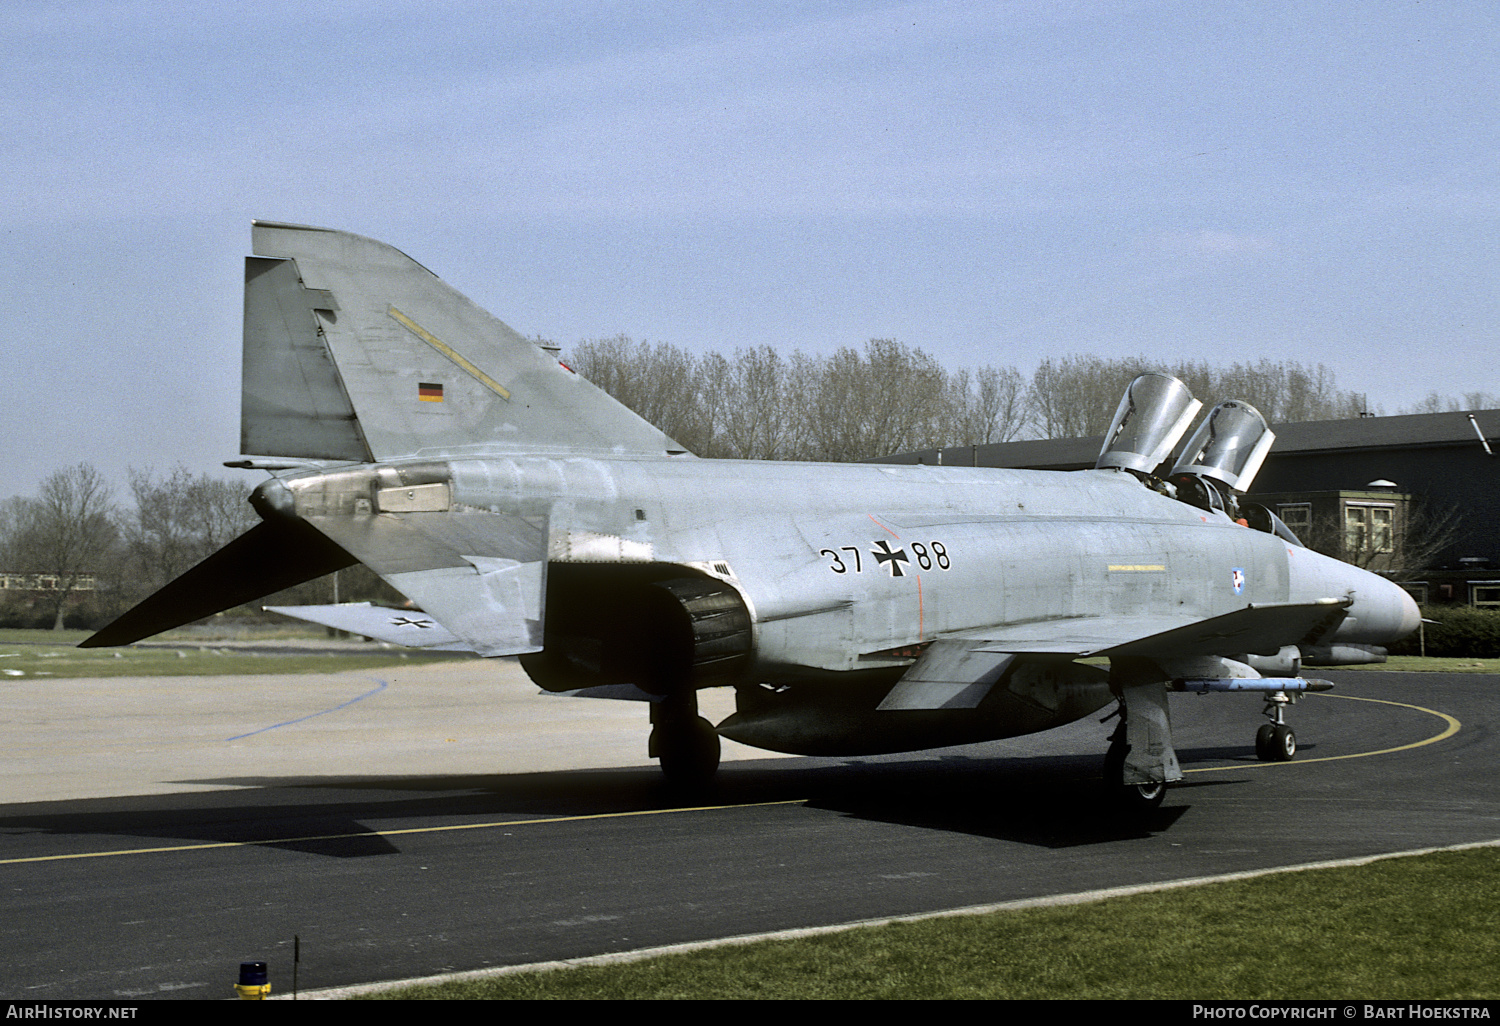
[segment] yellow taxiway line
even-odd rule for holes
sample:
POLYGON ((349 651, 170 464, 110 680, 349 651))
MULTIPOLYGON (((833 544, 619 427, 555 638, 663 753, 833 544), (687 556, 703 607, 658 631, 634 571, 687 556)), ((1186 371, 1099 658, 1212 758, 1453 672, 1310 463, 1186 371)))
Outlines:
POLYGON ((1184 774, 1285 766, 1305 765, 1314 763, 1377 756, 1421 747, 1438 742, 1454 735, 1461 729, 1461 723, 1453 716, 1434 710, 1408 703, 1345 695, 1318 694, 1320 700, 1328 698, 1382 704, 1409 709, 1428 714, 1443 720, 1447 725, 1441 732, 1419 741, 1384 749, 1342 755, 1293 760, 1288 762, 1267 762, 1241 763, 1225 766, 1203 767, 1183 770, 1184 774))
POLYGON ((28 857, 0 859, 0 865, 82 859, 241 847, 292 844, 329 840, 392 837, 404 835, 523 826, 704 811, 715 811, 803 803, 805 798, 743 804, 626 811, 609 813, 412 828, 258 840, 215 842, 28 857))
MULTIPOLYGON (((333 840, 383 837, 465 830, 488 829, 558 823, 759 807, 803 803, 805 798, 756 803, 628 811, 586 815, 498 821, 491 822, 258 840, 217 842, 0 859, 2 865, 255 846, 269 846, 333 840)), ((1319 699, 1328 698, 1378 703, 1417 711, 1442 719, 1446 725, 1442 731, 1419 741, 1379 750, 1282 762, 1237 763, 1232 765, 1186 769, 1184 773, 1232 771, 1277 766, 1292 766, 1382 755, 1426 746, 1453 736, 1461 729, 1461 721, 1445 713, 1408 703, 1344 695, 1318 695, 1319 699)))

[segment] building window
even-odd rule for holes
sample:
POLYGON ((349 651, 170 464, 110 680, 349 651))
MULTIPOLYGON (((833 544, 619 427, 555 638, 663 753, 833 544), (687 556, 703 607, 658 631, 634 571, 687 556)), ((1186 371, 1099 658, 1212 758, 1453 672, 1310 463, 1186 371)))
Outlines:
POLYGON ((1394 507, 1351 504, 1345 506, 1345 548, 1347 553, 1354 554, 1367 552, 1388 553, 1394 549, 1393 513, 1394 507))
POLYGON ((1312 521, 1311 503, 1291 503, 1278 505, 1278 513, 1281 519, 1292 532, 1301 537, 1310 531, 1312 521))
POLYGON ((1375 552, 1388 553, 1394 549, 1393 517, 1394 511, 1393 507, 1371 507, 1370 512, 1371 516, 1372 542, 1375 552))
POLYGON ((1480 608, 1500 608, 1500 582, 1472 582, 1471 587, 1471 605, 1480 608))

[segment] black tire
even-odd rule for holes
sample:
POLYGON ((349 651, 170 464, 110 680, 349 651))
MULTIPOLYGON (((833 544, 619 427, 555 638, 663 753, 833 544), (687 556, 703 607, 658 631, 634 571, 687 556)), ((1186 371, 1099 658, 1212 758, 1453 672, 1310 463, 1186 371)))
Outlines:
POLYGON ((1295 735, 1291 728, 1283 723, 1273 726, 1273 736, 1270 748, 1272 761, 1288 762, 1294 760, 1297 749, 1295 735))
POLYGON ((1126 808, 1135 812, 1148 812, 1159 808, 1164 800, 1167 785, 1161 781, 1148 784, 1123 785, 1119 788, 1118 801, 1126 808))
POLYGON ((654 731, 654 745, 662 772, 671 784, 683 786, 697 786, 705 783, 713 777, 719 765, 721 752, 719 736, 712 723, 700 716, 695 718, 692 722, 670 730, 658 725, 654 731))
POLYGON ((1275 761, 1274 747, 1275 725, 1267 723, 1261 726, 1255 736, 1255 748, 1257 759, 1261 761, 1275 761))
POLYGON ((1107 793, 1114 804, 1122 810, 1132 813, 1148 812, 1160 807, 1167 792, 1165 782, 1156 782, 1145 784, 1123 784, 1124 763, 1130 747, 1122 743, 1110 745, 1105 758, 1104 779, 1107 793))

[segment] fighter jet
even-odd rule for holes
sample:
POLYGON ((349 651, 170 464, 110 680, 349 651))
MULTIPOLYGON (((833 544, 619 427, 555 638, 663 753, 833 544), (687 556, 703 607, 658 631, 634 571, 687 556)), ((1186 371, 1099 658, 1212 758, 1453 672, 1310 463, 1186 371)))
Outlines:
POLYGON ((1306 549, 1274 515, 1243 496, 1274 438, 1251 405, 1231 400, 1214 408, 1173 461, 1171 455, 1203 406, 1174 378, 1146 374, 1126 390, 1095 470, 1056 472, 929 466, 701 460, 392 246, 346 232, 258 221, 246 265, 242 415, 242 466, 271 472, 249 497, 262 522, 82 644, 119 646, 360 562, 411 600, 412 609, 356 605, 279 607, 281 612, 389 642, 515 657, 543 691, 650 702, 648 750, 671 780, 704 781, 717 769, 721 736, 775 752, 855 756, 951 746, 1046 731, 1117 703, 1120 717, 1103 762, 1106 783, 1128 805, 1153 808, 1181 772, 1171 739, 1168 691, 1261 691, 1269 720, 1255 737, 1261 759, 1291 759, 1297 744, 1284 712, 1301 692, 1324 686, 1300 676, 1302 664, 1372 661, 1420 623, 1415 603, 1390 581, 1306 549), (698 715, 698 690, 734 687, 737 711, 716 726, 698 715))

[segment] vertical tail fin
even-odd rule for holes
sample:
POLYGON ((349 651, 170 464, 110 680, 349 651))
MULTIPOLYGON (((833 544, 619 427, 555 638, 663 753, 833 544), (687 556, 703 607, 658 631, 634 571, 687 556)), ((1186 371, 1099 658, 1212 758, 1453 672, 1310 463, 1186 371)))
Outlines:
POLYGON ((259 221, 253 227, 255 257, 247 257, 242 450, 251 454, 370 462, 403 457, 526 452, 666 453, 683 451, 681 446, 393 247, 355 234, 259 221))

